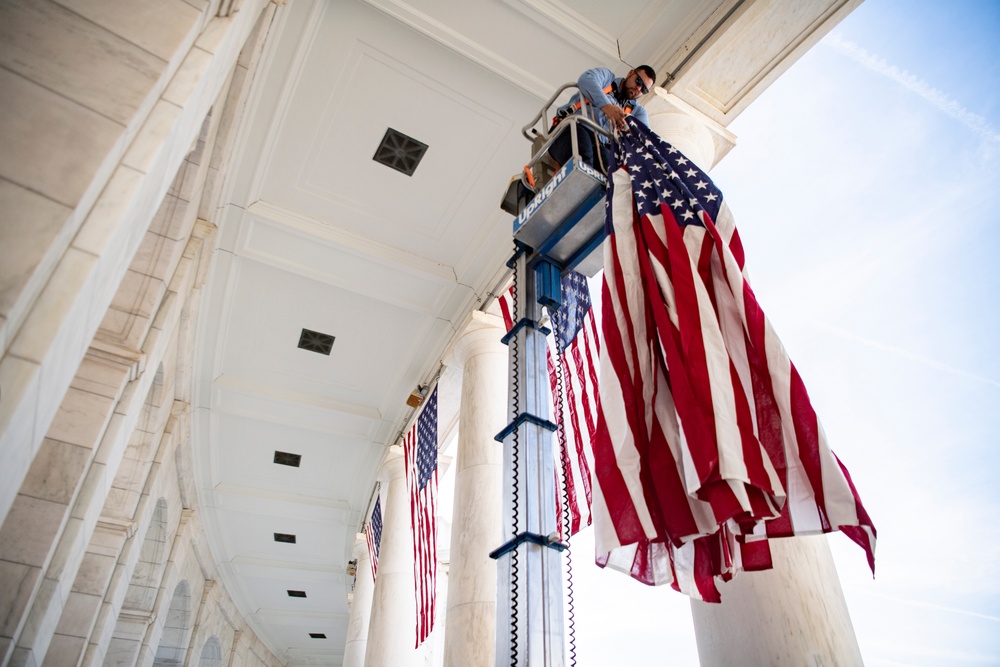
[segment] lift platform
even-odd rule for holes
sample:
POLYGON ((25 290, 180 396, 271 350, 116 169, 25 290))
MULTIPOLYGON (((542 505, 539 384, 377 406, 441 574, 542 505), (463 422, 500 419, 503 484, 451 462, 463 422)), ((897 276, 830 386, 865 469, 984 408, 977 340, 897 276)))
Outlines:
POLYGON ((522 134, 533 143, 533 154, 523 173, 513 178, 500 207, 516 216, 513 225, 513 238, 530 249, 529 265, 536 257, 554 263, 563 274, 573 269, 592 278, 603 268, 602 254, 597 251, 606 235, 603 201, 607 187, 607 178, 579 157, 578 132, 583 128, 610 139, 607 132, 586 115, 571 115, 552 128, 536 127, 548 117, 555 102, 567 89, 574 88, 576 84, 566 84, 558 89, 532 121, 522 129, 522 134), (554 165, 547 151, 557 138, 565 132, 571 132, 572 157, 564 166, 554 165))
POLYGON ((555 100, 574 83, 558 90, 522 132, 533 143, 534 155, 522 174, 513 178, 500 207, 514 215, 513 234, 518 249, 508 265, 514 276, 514 325, 503 340, 509 349, 509 424, 495 437, 504 444, 503 542, 489 555, 498 561, 495 665, 561 667, 566 666, 567 631, 563 595, 563 580, 568 544, 559 541, 559 519, 555 510, 557 466, 552 443, 557 426, 553 421, 548 362, 548 330, 543 324, 543 306, 557 312, 562 302, 561 277, 573 269, 592 277, 603 267, 601 247, 605 234, 606 177, 579 157, 577 133, 581 127, 608 136, 592 119, 579 114, 567 117, 552 128, 534 129, 539 121, 545 122, 555 100), (564 132, 571 132, 573 155, 565 165, 552 165, 547 155, 551 144, 564 132))

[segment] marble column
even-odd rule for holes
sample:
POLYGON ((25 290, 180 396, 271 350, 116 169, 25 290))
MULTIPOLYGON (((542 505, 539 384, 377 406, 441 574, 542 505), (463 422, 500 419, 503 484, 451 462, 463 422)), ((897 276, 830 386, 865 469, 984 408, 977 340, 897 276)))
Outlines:
MULTIPOLYGON (((863 664, 839 580, 825 536, 777 539, 772 544, 773 569, 765 572, 741 573, 721 588, 722 604, 711 604, 691 601, 701 667, 727 667, 731 665, 778 667, 797 665, 853 666, 863 664)), ((735 137, 719 124, 703 115, 685 102, 660 88, 646 104, 652 129, 707 172, 735 145, 735 137)))
POLYGON ((402 446, 394 445, 389 450, 380 469, 378 477, 386 489, 381 542, 364 665, 368 667, 423 667, 425 648, 415 649, 416 631, 416 610, 414 580, 414 562, 407 491, 402 446))
POLYGON ((665 140, 673 145, 703 170, 708 171, 731 150, 735 143, 735 136, 719 124, 702 115, 688 104, 661 88, 656 88, 655 93, 649 100, 643 102, 649 116, 650 128, 665 140))
POLYGON ((348 625, 343 663, 343 667, 363 667, 365 658, 371 614, 374 589, 370 558, 365 533, 357 533, 352 551, 352 557, 355 561, 356 582, 351 598, 351 610, 348 625))
POLYGON ((721 588, 723 601, 720 605, 691 601, 701 667, 728 667, 732 665, 771 667, 788 667, 804 665, 851 667, 864 665, 826 535, 815 536, 779 539, 770 542, 774 569, 760 572, 741 573, 721 588))
POLYGON ((501 542, 501 521, 502 445, 493 438, 505 426, 507 403, 507 348, 499 341, 504 332, 500 318, 475 311, 471 321, 446 360, 449 364, 462 367, 462 384, 450 555, 449 588, 447 602, 444 665, 448 667, 492 667, 494 659, 497 565, 487 554, 501 542))

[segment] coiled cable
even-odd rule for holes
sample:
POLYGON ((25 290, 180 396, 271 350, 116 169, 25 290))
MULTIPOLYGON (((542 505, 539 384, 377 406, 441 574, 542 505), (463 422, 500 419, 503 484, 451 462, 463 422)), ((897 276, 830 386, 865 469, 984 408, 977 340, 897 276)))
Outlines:
MULTIPOLYGON (((510 572, 511 606, 510 647, 511 667, 517 667, 518 651, 518 599, 519 551, 516 547, 511 553, 510 572)), ((514 428, 511 451, 512 459, 512 538, 518 534, 519 506, 519 428, 514 428)), ((511 385, 512 389, 511 424, 516 420, 520 404, 519 357, 520 344, 514 339, 511 357, 511 385)), ((513 277, 512 298, 513 318, 516 324, 520 316, 518 297, 518 272, 515 267, 513 277)), ((520 250, 515 241, 514 249, 515 257, 520 250)))

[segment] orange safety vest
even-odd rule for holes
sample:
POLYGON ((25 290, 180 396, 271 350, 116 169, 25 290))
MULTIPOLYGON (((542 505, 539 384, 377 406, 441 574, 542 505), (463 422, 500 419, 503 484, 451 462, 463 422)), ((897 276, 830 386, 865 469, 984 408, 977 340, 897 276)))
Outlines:
MULTIPOLYGON (((582 107, 583 100, 588 104, 591 104, 590 99, 582 98, 571 105, 572 113, 579 111, 582 107)), ((552 118, 552 128, 558 125, 564 117, 572 114, 568 113, 563 116, 558 115, 552 118)), ((610 94, 614 91, 613 84, 610 84, 602 90, 606 94, 610 94)), ((627 114, 632 112, 633 107, 630 103, 622 107, 627 114)))

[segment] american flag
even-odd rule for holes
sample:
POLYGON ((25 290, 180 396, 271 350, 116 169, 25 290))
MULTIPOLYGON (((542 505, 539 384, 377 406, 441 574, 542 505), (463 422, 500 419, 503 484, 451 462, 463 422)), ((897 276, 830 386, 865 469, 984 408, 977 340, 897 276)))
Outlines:
POLYGON ((364 530, 370 559, 370 563, 373 579, 374 580, 376 576, 382 529, 382 516, 380 504, 380 497, 376 496, 376 501, 371 513, 370 519, 365 525, 364 530))
POLYGON ((666 584, 705 601, 720 601, 717 585, 742 569, 761 569, 771 566, 767 538, 841 531, 864 548, 874 571, 875 530, 844 467, 830 449, 801 380, 746 281, 742 245, 728 209, 712 180, 679 152, 631 117, 628 131, 621 133, 606 204, 609 236, 605 244, 599 420, 594 440, 594 518, 599 563, 621 569, 647 584, 666 584))
MULTIPOLYGON (((561 539, 567 539, 591 523, 591 470, 593 463, 591 440, 597 423, 597 367, 599 352, 597 322, 586 277, 579 273, 570 271, 562 279, 562 305, 553 320, 559 324, 548 340, 547 360, 551 397, 559 396, 557 360, 561 360, 563 390, 559 401, 553 400, 553 412, 558 426, 555 449, 561 475, 556 495, 556 503, 561 539), (564 523, 564 498, 559 489, 564 484, 567 490, 569 525, 564 523)), ((500 310, 508 331, 514 323, 512 288, 499 297, 500 310)))
POLYGON ((420 646, 434 628, 436 605, 437 548, 436 503, 438 486, 437 461, 438 434, 437 425, 437 386, 427 397, 417 421, 404 438, 404 453, 407 484, 409 492, 414 555, 414 573, 417 614, 416 625, 416 647, 420 646))

